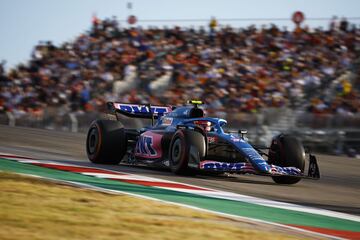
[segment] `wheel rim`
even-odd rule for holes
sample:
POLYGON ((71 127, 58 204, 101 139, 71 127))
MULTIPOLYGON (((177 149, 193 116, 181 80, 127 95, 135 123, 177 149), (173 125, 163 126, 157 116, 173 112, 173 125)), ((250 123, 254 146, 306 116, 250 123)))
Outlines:
POLYGON ((88 140, 88 150, 90 154, 94 154, 96 151, 98 143, 99 138, 98 135, 98 131, 96 127, 94 127, 90 130, 88 140))
POLYGON ((181 156, 182 152, 181 151, 181 141, 180 139, 176 139, 174 143, 173 142, 172 153, 172 161, 175 166, 178 162, 179 163, 181 156))

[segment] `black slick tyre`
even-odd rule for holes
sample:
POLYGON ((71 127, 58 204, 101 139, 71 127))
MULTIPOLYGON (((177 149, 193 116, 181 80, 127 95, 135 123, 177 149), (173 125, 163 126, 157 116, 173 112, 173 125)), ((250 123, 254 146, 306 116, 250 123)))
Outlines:
POLYGON ((126 152, 127 147, 127 143, 125 131, 122 124, 118 121, 106 120, 97 120, 92 123, 88 131, 86 143, 86 150, 88 158, 91 162, 99 164, 117 164, 121 161, 124 156, 126 152))
POLYGON ((172 139, 170 144, 169 159, 170 166, 170 170, 176 174, 183 175, 190 175, 194 173, 193 169, 189 168, 189 165, 194 165, 194 166, 200 162, 200 158, 204 156, 206 151, 206 143, 204 137, 201 133, 189 130, 182 129, 177 131, 174 135, 172 139))
MULTIPOLYGON (((305 166, 305 152, 302 143, 298 139, 294 137, 289 135, 285 135, 281 134, 273 139, 269 152, 269 163, 282 167, 294 167, 299 168, 303 173, 305 166)), ((279 176, 272 177, 273 181, 279 184, 294 184, 300 181, 302 179, 297 177, 279 176)))

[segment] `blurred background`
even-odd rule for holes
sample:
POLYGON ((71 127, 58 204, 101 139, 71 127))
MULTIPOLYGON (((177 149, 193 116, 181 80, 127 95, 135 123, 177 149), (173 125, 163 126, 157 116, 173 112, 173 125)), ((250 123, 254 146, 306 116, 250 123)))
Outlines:
MULTIPOLYGON (((78 132, 85 132, 91 121, 99 117, 106 117, 105 102, 110 101, 167 105, 181 105, 190 99, 204 100, 208 115, 228 119, 228 129, 248 129, 248 139, 255 144, 267 145, 272 136, 280 132, 295 133, 309 150, 360 158, 360 16, 357 11, 360 7, 360 1, 292 1, 288 0, 270 1, 177 1, 64 1, 52 2, 40 0, 26 1, 14 1, 2 0, 0 4, 0 123, 12 126, 24 126, 78 132)), ((145 121, 123 118, 123 123, 127 126, 136 128, 150 123, 145 121)))

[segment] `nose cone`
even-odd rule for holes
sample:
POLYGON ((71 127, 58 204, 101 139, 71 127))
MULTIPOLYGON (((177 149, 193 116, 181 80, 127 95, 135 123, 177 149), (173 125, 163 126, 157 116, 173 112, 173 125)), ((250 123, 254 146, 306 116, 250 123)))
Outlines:
POLYGON ((270 165, 263 159, 257 159, 252 161, 251 161, 253 165, 256 169, 262 173, 266 174, 270 173, 270 174, 272 173, 272 169, 271 165, 270 165))

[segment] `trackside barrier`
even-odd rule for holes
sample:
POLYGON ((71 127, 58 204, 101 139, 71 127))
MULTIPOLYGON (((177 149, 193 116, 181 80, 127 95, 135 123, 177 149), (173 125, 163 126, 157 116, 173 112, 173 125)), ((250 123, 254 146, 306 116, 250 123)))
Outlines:
POLYGON ((69 115, 71 122, 71 131, 74 132, 78 132, 78 121, 74 113, 70 113, 69 115))
MULTIPOLYGON (((248 139, 253 143, 263 145, 267 145, 272 136, 281 132, 287 132, 295 134, 302 140, 305 146, 311 149, 320 150, 328 152, 342 153, 354 149, 360 152, 360 120, 360 114, 346 116, 325 114, 320 115, 304 112, 296 112, 289 109, 267 109, 259 113, 245 113, 227 114, 223 112, 219 113, 214 112, 210 115, 216 116, 218 113, 228 120, 227 128, 232 130, 241 129, 248 129, 248 139)), ((0 124, 11 126, 18 126, 31 127, 74 132, 86 132, 92 121, 96 119, 116 119, 113 115, 106 114, 95 112, 74 112, 68 113, 49 108, 45 110, 43 115, 39 116, 35 116, 28 114, 17 115, 10 112, 4 112, 0 113, 0 124)), ((138 129, 142 127, 150 125, 150 120, 137 119, 120 116, 120 121, 128 128, 138 129)))
POLYGON ((16 122, 16 120, 14 116, 11 112, 6 112, 6 116, 8 117, 8 125, 14 127, 16 122))

